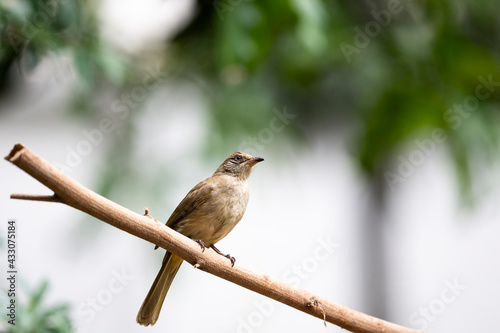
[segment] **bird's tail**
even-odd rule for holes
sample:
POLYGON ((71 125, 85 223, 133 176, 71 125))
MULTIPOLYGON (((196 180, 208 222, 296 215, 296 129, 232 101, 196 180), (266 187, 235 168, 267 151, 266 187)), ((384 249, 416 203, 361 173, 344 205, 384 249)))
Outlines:
POLYGON ((149 291, 138 313, 136 320, 139 324, 146 326, 155 324, 159 316, 162 305, 164 301, 165 297, 174 278, 183 261, 181 258, 168 252, 165 255, 162 266, 149 291))

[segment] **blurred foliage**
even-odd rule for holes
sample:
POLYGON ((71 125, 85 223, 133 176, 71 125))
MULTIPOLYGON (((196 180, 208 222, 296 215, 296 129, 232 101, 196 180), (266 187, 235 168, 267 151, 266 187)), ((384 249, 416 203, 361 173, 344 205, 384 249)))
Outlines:
MULTIPOLYGON (((318 130, 331 131, 350 127, 351 152, 363 170, 375 180, 390 166, 397 164, 396 156, 403 147, 417 138, 429 138, 433 129, 441 127, 447 134, 447 146, 464 190, 469 189, 474 166, 497 158, 500 96, 496 82, 500 82, 499 61, 500 27, 494 2, 435 0, 420 2, 398 0, 357 2, 310 0, 265 1, 198 0, 195 16, 175 38, 161 47, 151 48, 149 56, 133 55, 115 50, 100 39, 95 2, 13 0, 1 2, 0 15, 0 83, 4 91, 9 85, 8 70, 23 61, 34 67, 42 56, 55 52, 69 52, 81 78, 79 108, 90 115, 101 110, 94 103, 101 90, 103 82, 114 85, 120 92, 130 86, 144 70, 145 64, 153 59, 169 72, 175 71, 175 80, 195 81, 210 103, 210 133, 207 141, 207 153, 234 150, 234 144, 268 126, 274 109, 285 109, 298 117, 291 124, 296 130, 286 131, 292 140, 318 130), (463 112, 453 106, 466 106, 476 96, 481 77, 494 82, 487 97, 463 112)), ((110 159, 103 195, 128 172, 114 172, 128 167, 123 160, 132 145, 133 126, 125 126, 127 140, 115 140, 121 157, 110 159)), ((137 115, 126 120, 133 122, 137 115)))
POLYGON ((94 13, 94 7, 90 1, 50 0, 6 0, 0 2, 0 92, 4 92, 10 83, 8 73, 11 68, 15 67, 24 75, 33 70, 40 61, 50 56, 67 55, 73 60, 73 65, 81 79, 80 84, 75 91, 73 110, 90 109, 83 101, 88 100, 99 86, 98 82, 104 78, 118 85, 124 84, 127 71, 121 55, 100 41, 98 23, 94 13))
MULTIPOLYGON (((66 0, 0 0, 0 99, 16 86, 14 71, 26 76, 44 59, 64 56, 69 58, 78 78, 70 111, 87 120, 98 122, 109 113, 110 105, 138 84, 151 67, 170 73, 171 82, 194 84, 209 102, 205 152, 219 161, 239 143, 267 128, 276 113, 285 110, 295 117, 281 134, 296 143, 304 143, 316 133, 339 131, 348 136, 353 158, 375 186, 382 187, 385 172, 398 167, 399 157, 408 158, 409 152, 422 149, 414 142, 432 139, 433 130, 440 128, 446 133, 446 147, 465 195, 470 194, 475 167, 489 166, 499 156, 500 104, 500 24, 497 1, 433 0, 420 2, 407 0, 367 1, 286 0, 198 0, 194 18, 171 40, 134 52, 119 50, 102 39, 97 14, 99 2, 66 0)), ((112 146, 97 192, 112 199, 117 192, 143 197, 143 190, 160 200, 162 191, 177 180, 164 167, 151 172, 133 169, 135 122, 141 117, 142 103, 137 103, 107 142, 112 146)), ((20 307, 18 332, 67 332, 70 326, 66 306, 49 308, 42 306, 46 283, 32 295, 28 305, 20 307)))
MULTIPOLYGON (((190 61, 199 65, 192 70, 203 72, 217 90, 213 111, 218 123, 225 123, 230 113, 257 112, 260 105, 269 112, 269 105, 285 105, 304 122, 325 124, 333 130, 351 122, 359 130, 353 137, 355 155, 362 168, 371 176, 384 171, 402 143, 419 136, 428 137, 433 128, 443 128, 447 133, 450 152, 465 190, 470 184, 472 151, 483 150, 486 156, 497 155, 498 135, 500 94, 496 91, 473 109, 445 115, 454 104, 463 104, 466 98, 475 96, 480 76, 500 82, 498 49, 500 33, 500 26, 491 5, 483 6, 475 2, 433 1, 418 3, 407 1, 376 1, 360 3, 314 1, 200 1, 200 14, 176 40, 181 57, 199 57, 190 61), (241 82, 236 82, 228 75, 234 67, 238 69, 241 82), (463 121, 453 129, 449 116, 461 117, 463 121), (206 52, 190 52, 200 42, 205 43, 206 52)), ((228 121, 238 127, 235 131, 244 130, 249 122, 228 121)), ((264 117, 255 117, 255 123, 264 117)))
MULTIPOLYGON (((6 322, 11 319, 6 316, 2 316, 2 324, 6 329, 5 333, 68 333, 72 332, 69 316, 69 307, 66 305, 60 305, 50 306, 46 304, 45 300, 48 287, 48 283, 43 281, 37 289, 28 293, 26 302, 20 302, 18 297, 16 297, 16 317, 15 326, 6 322)), ((2 304, 7 304, 8 300, 6 293, 2 293, 2 299, 6 299, 2 304)))

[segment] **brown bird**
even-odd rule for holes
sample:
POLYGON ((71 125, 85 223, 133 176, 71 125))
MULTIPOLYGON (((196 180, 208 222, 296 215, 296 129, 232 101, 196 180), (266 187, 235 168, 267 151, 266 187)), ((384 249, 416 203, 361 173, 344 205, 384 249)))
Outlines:
MULTIPOLYGON (((197 184, 180 203, 167 221, 166 225, 199 243, 203 250, 208 247, 231 260, 233 267, 235 260, 233 256, 223 254, 213 245, 228 234, 242 218, 247 207, 249 192, 247 180, 254 165, 265 159, 252 156, 242 152, 236 151, 229 156, 218 168, 213 175, 197 184)), ((183 260, 179 257, 167 251, 160 270, 140 309, 136 319, 139 324, 146 326, 155 324, 159 316, 163 302, 171 284, 183 260)))

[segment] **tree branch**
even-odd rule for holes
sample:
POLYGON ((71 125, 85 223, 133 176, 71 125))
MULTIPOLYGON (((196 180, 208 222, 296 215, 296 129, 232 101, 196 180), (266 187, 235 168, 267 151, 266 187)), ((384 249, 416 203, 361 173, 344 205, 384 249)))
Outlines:
POLYGON ((12 199, 26 200, 35 201, 58 202, 63 203, 61 199, 54 195, 42 195, 22 194, 14 193, 10 195, 11 200, 12 199))
POLYGON ((222 278, 314 316, 339 326, 352 332, 366 333, 370 332, 399 333, 415 333, 416 331, 364 314, 327 300, 303 290, 291 287, 262 273, 256 272, 237 264, 232 268, 230 262, 211 251, 200 252, 199 245, 186 237, 152 218, 148 212, 143 216, 129 210, 95 193, 81 185, 35 154, 21 144, 16 144, 6 159, 42 183, 54 192, 54 196, 45 196, 18 194, 13 194, 10 198, 17 199, 60 202, 75 208, 133 235, 155 244, 177 255, 197 268, 222 278))

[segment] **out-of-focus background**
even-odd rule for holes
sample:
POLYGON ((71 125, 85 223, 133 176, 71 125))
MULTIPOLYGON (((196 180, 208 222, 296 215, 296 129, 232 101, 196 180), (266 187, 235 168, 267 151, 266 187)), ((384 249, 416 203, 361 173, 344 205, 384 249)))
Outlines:
MULTIPOLYGON (((329 1, 311 0, 268 1, 226 0, 204 1, 154 0, 140 1, 0 0, 0 151, 4 156, 19 141, 81 183, 116 202, 140 213, 146 205, 157 220, 164 221, 193 185, 212 174, 219 164, 235 149, 266 158, 254 170, 250 179, 251 197, 245 217, 233 232, 218 244, 220 249, 237 257, 237 263, 258 270, 352 308, 406 326, 431 332, 494 332, 500 325, 499 213, 500 189, 499 165, 500 93, 498 4, 493 1, 329 1)), ((10 192, 49 194, 49 190, 6 161, 0 163, 0 221, 2 276, 7 272, 6 236, 9 218, 17 220, 18 305, 16 326, 9 325, 4 313, 8 295, 2 291, 2 329, 11 332, 325 332, 322 321, 183 264, 167 297, 158 323, 147 329, 135 323, 136 314, 160 266, 164 251, 61 204, 9 200, 10 192)), ((341 332, 340 328, 328 324, 328 332, 341 332)), ((1 289, 7 290, 6 278, 2 278, 1 289)))

